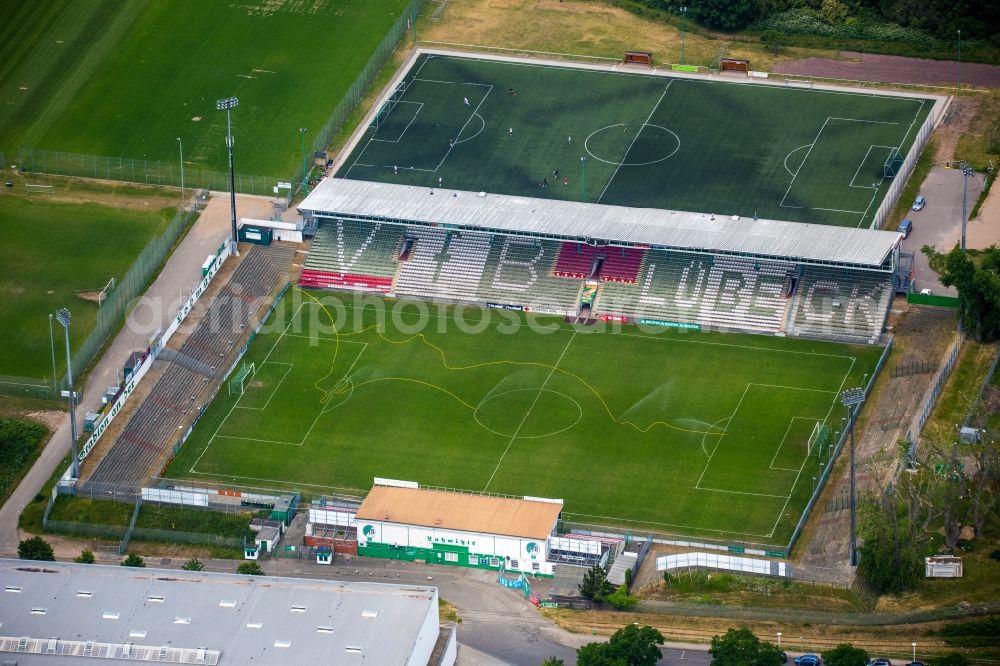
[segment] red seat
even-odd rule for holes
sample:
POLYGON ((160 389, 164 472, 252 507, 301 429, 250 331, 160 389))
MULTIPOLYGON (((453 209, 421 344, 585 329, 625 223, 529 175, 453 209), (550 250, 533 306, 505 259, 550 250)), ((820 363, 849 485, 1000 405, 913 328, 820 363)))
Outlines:
POLYGON ((326 271, 311 269, 304 269, 300 277, 299 284, 305 287, 324 289, 325 288, 359 288, 387 293, 392 289, 393 278, 389 277, 373 276, 326 271))

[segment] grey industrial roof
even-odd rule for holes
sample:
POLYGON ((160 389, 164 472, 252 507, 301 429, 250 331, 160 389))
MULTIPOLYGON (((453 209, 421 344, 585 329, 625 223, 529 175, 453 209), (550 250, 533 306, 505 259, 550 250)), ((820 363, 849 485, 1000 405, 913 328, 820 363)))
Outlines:
POLYGON ((444 224, 483 230, 656 246, 689 251, 707 251, 876 267, 881 267, 901 236, 894 232, 749 218, 737 218, 701 213, 583 203, 382 183, 328 177, 320 182, 299 206, 299 210, 321 216, 346 216, 416 224, 444 224))
MULTIPOLYGON (((0 595, 0 651, 27 636, 45 643, 52 637, 65 641, 94 641, 93 657, 97 657, 102 644, 111 644, 120 651, 124 643, 132 643, 133 656, 147 646, 157 652, 165 645, 175 650, 208 648, 202 662, 190 660, 181 663, 260 664, 405 664, 414 652, 429 655, 438 636, 436 588, 425 587, 165 570, 0 559, 0 579, 5 587, 0 595), (433 631, 420 631, 431 614, 433 631), (213 651, 221 653, 214 662, 213 651)), ((19 664, 51 663, 52 657, 43 655, 15 654, 19 664)), ((104 663, 106 659, 88 659, 81 650, 79 658, 66 661, 71 664, 104 663)))

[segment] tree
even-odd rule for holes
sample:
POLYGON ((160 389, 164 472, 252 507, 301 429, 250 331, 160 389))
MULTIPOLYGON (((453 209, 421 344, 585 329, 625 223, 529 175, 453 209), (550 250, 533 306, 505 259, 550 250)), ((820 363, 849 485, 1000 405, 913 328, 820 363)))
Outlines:
POLYGON ((55 561, 54 554, 51 545, 38 535, 25 540, 20 541, 18 547, 18 556, 20 559, 41 561, 55 561))
POLYGON ((89 548, 84 548, 81 553, 78 557, 74 558, 74 562, 84 564, 91 564, 95 563, 95 557, 93 552, 89 548))
POLYGON ((240 564, 237 568, 237 574, 262 576, 265 575, 259 564, 255 561, 247 561, 240 564))
POLYGON ((613 655, 610 650, 607 643, 603 643, 591 642, 577 649, 577 666, 628 666, 624 658, 613 655))
POLYGON ((629 594, 624 584, 618 587, 614 592, 605 597, 605 601, 610 605, 617 610, 627 610, 635 606, 639 601, 638 597, 629 594))
POLYGON ((126 557, 121 563, 121 566, 129 567, 144 568, 145 564, 142 557, 134 553, 129 553, 126 557))
POLYGON ((544 660, 541 664, 541 666, 565 666, 565 662, 561 659, 554 656, 550 656, 544 660))
POLYGON ((662 657, 662 653, 658 646, 663 644, 665 639, 660 631, 653 627, 630 624, 615 632, 607 643, 590 643, 577 650, 577 666, 654 666, 662 657))
POLYGON ((729 629, 724 636, 713 636, 709 652, 712 656, 712 666, 782 666, 784 662, 779 649, 775 645, 757 638, 750 629, 745 627, 740 629, 729 629))
POLYGON ((1000 339, 1000 249, 995 245, 981 252, 973 251, 964 252, 958 246, 946 254, 938 253, 933 247, 925 245, 922 250, 929 258, 930 267, 939 273, 942 285, 955 287, 958 292, 960 316, 965 329, 978 340, 985 343, 1000 339))
POLYGON ((582 583, 577 586, 582 596, 588 599, 599 602, 603 600, 612 590, 612 586, 607 580, 604 570, 599 565, 595 565, 585 573, 582 583))
POLYGON ((750 0, 701 0, 691 6, 691 17, 696 21, 711 28, 732 31, 738 30, 747 26, 755 17, 754 3, 750 0))
POLYGON ((841 644, 830 650, 824 651, 821 656, 822 662, 828 666, 863 666, 869 662, 869 655, 867 651, 849 644, 841 644))
POLYGON ((196 558, 190 558, 182 567, 183 570, 192 571, 200 571, 204 569, 204 565, 196 558))

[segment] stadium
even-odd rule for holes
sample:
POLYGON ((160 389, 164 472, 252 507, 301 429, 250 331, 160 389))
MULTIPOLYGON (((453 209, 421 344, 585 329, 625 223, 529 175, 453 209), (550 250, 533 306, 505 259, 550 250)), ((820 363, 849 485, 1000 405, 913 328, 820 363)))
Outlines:
POLYGON ((422 485, 487 495, 557 497, 564 502, 561 525, 618 534, 624 531, 761 546, 782 553, 794 540, 845 436, 840 395, 845 388, 871 385, 887 351, 882 330, 894 295, 909 279, 898 233, 879 229, 946 103, 941 98, 775 84, 748 77, 699 77, 629 66, 605 67, 544 63, 420 50, 402 68, 324 177, 298 206, 311 243, 303 261, 289 246, 251 247, 236 271, 209 314, 236 338, 194 332, 153 393, 103 454, 84 466, 82 488, 147 482, 277 489, 348 499, 364 497, 374 477, 418 480, 422 485), (219 358, 230 368, 229 382, 214 396, 204 384, 219 358), (197 407, 199 421, 179 440, 174 439, 189 408, 197 407), (246 346, 234 344, 251 329, 246 346))

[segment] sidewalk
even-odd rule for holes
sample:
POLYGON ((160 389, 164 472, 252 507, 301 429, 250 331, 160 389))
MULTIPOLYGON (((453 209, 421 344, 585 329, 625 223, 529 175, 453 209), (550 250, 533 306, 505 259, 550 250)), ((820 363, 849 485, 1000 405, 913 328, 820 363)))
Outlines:
MULTIPOLYGON (((108 386, 117 383, 123 362, 131 352, 149 347, 149 338, 158 330, 166 329, 182 302, 201 278, 201 267, 208 255, 213 254, 230 232, 229 199, 223 195, 211 198, 201 215, 169 258, 157 278, 132 310, 124 325, 100 360, 91 369, 85 383, 77 410, 78 425, 81 433, 84 415, 89 411, 96 411, 101 405, 101 397, 108 386)), ((0 510, 0 555, 16 556, 17 546, 20 538, 17 530, 18 518, 23 509, 40 491, 70 448, 69 421, 65 418, 32 468, 0 510)), ((270 198, 237 196, 237 217, 270 217, 274 209, 270 198)))

